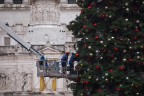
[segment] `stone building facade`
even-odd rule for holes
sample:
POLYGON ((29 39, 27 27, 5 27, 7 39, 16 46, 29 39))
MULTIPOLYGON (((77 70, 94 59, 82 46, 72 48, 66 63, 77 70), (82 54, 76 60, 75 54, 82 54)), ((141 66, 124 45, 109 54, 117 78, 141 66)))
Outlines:
MULTIPOLYGON (((1 22, 5 24, 13 30, 14 30, 16 34, 20 36, 24 40, 29 43, 37 50, 44 54, 49 61, 60 61, 61 58, 63 54, 63 52, 67 51, 72 52, 74 51, 73 46, 74 42, 74 38, 71 32, 70 33, 66 27, 66 25, 72 20, 77 16, 75 15, 79 15, 80 9, 75 3, 75 0, 0 0, 0 22, 1 22)), ((36 55, 31 52, 28 51, 15 41, 11 38, 0 28, 0 83, 0 92, 22 91, 26 91, 35 92, 39 91, 40 86, 39 85, 39 78, 37 77, 36 66, 36 61, 38 58, 36 55)), ((69 91, 66 86, 69 81, 70 80, 64 79, 56 79, 57 84, 56 86, 56 90, 55 92, 52 88, 52 84, 53 78, 45 78, 45 81, 47 85, 46 92, 54 93, 58 93, 62 92, 69 91)))

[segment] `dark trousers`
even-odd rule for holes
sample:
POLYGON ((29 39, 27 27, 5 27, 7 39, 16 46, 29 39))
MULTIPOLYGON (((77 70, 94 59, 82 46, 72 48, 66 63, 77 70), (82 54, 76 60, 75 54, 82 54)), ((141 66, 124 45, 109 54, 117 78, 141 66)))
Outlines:
POLYGON ((74 64, 70 64, 70 68, 69 66, 70 70, 70 74, 74 74, 74 64))
POLYGON ((66 67, 67 67, 65 63, 62 63, 62 74, 66 74, 66 67))

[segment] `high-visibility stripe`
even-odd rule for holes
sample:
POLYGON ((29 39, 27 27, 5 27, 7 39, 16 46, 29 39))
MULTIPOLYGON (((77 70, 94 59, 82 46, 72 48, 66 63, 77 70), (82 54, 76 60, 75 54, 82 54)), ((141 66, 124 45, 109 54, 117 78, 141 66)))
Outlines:
POLYGON ((44 91, 44 90, 46 87, 45 81, 43 76, 40 76, 40 91, 44 91))
POLYGON ((56 80, 58 79, 54 78, 52 81, 52 87, 53 91, 56 91, 56 80))

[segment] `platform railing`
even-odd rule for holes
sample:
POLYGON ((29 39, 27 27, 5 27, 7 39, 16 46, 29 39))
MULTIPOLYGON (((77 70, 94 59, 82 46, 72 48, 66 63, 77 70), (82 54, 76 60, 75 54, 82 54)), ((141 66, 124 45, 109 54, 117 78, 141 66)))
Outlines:
POLYGON ((70 68, 69 66, 65 67, 65 68, 61 66, 60 62, 50 62, 49 64, 44 66, 43 64, 42 66, 37 63, 37 76, 40 77, 41 76, 48 77, 63 78, 72 78, 70 79, 78 78, 78 71, 74 68, 70 68))

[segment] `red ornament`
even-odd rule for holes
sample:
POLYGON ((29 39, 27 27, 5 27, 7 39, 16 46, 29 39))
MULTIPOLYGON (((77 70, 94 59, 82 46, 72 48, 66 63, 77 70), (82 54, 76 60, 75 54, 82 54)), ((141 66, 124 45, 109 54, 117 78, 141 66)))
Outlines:
POLYGON ((111 59, 114 59, 116 57, 113 55, 111 55, 111 59))
POLYGON ((114 48, 114 49, 116 52, 119 51, 119 48, 114 48))
POLYGON ((81 14, 84 14, 84 10, 81 10, 81 14))
POLYGON ((81 82, 86 85, 89 84, 89 83, 90 82, 86 81, 81 82))
POLYGON ((100 16, 101 19, 104 19, 105 17, 104 13, 103 15, 100 16))
POLYGON ((96 66, 96 69, 100 69, 100 66, 96 66))
POLYGON ((119 70, 124 71, 125 70, 125 66, 123 65, 119 67, 119 70))
POLYGON ((116 91, 120 91, 120 88, 116 88, 116 91))
POLYGON ((106 14, 102 14, 100 17, 101 19, 105 19, 108 15, 106 14))
POLYGON ((111 68, 109 71, 110 73, 114 71, 112 70, 111 68))
POLYGON ((84 24, 83 28, 86 29, 86 26, 84 24))
POLYGON ((76 57, 79 57, 79 54, 75 54, 76 57))
POLYGON ((136 27, 135 32, 140 32, 140 30, 141 29, 137 28, 136 27))
POLYGON ((128 58, 128 62, 132 62, 132 61, 131 57, 129 60, 128 58))
POLYGON ((87 90, 88 92, 88 88, 84 88, 87 90))
POLYGON ((89 44, 84 44, 84 47, 87 47, 88 45, 89 44))
POLYGON ((98 92, 102 92, 101 88, 100 90, 99 88, 98 92))
POLYGON ((88 5, 88 9, 91 9, 93 7, 89 6, 88 5))
POLYGON ((99 36, 94 37, 96 38, 97 41, 99 38, 99 36))
POLYGON ((93 5, 94 4, 90 4, 91 8, 93 5))
POLYGON ((132 38, 135 40, 137 40, 138 39, 136 35, 135 37, 132 38))
POLYGON ((96 28, 97 24, 96 23, 93 24, 96 28))

